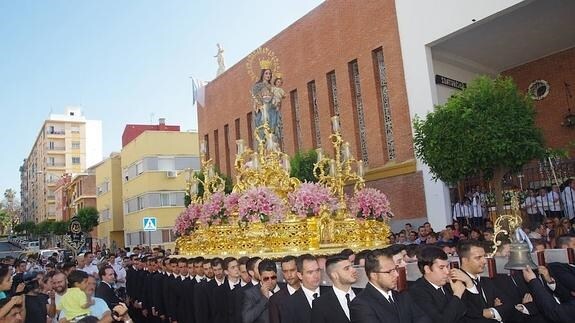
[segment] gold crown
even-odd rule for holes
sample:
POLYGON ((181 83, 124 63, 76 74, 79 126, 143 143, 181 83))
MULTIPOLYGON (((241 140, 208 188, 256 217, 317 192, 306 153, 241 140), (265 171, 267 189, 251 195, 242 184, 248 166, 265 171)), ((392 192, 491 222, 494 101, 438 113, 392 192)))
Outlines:
POLYGON ((283 74, 279 72, 278 72, 274 74, 275 78, 277 79, 281 79, 283 76, 283 74))
POLYGON ((264 70, 267 69, 271 69, 272 63, 271 61, 267 60, 261 60, 260 63, 260 68, 264 70))

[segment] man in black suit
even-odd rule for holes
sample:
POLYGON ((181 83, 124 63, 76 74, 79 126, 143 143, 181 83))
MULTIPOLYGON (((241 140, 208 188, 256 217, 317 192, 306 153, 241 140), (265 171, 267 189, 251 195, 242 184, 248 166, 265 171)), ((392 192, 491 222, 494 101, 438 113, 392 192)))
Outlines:
POLYGON ((462 300, 465 304, 467 308, 465 318, 467 322, 493 322, 492 320, 502 321, 507 321, 514 306, 510 300, 505 298, 504 296, 489 278, 479 276, 485 269, 487 262, 485 258, 485 250, 482 242, 475 240, 466 240, 460 241, 457 247, 457 253, 460 258, 460 266, 461 270, 454 270, 451 275, 452 279, 464 281, 468 287, 463 295, 462 300), (467 277, 472 279, 473 285, 470 289, 467 277))
POLYGON ((237 323, 241 322, 241 314, 240 310, 236 308, 235 300, 235 294, 239 291, 240 287, 239 281, 240 279, 239 268, 237 259, 233 257, 226 257, 223 261, 226 277, 223 284, 214 289, 214 323, 237 323))
POLYGON ((121 301, 115 293, 113 286, 115 282, 115 271, 111 266, 107 265, 102 267, 101 268, 98 274, 102 280, 96 289, 95 296, 104 300, 110 309, 117 305, 121 301))
POLYGON ((524 280, 528 283, 529 288, 533 295, 534 300, 545 316, 554 322, 565 323, 573 322, 575 315, 575 305, 570 303, 564 303, 560 304, 556 302, 552 295, 545 288, 540 280, 538 280, 534 272, 527 266, 523 271, 524 280))
POLYGON ((320 291, 321 272, 316 258, 310 254, 303 254, 296 258, 297 275, 301 282, 300 289, 287 298, 285 305, 280 310, 280 315, 283 323, 311 323, 311 312, 314 298, 315 299, 322 295, 323 290, 320 291))
POLYGON ((268 308, 269 298, 275 293, 279 291, 279 287, 277 285, 277 268, 275 263, 269 259, 263 259, 258 265, 258 272, 260 280, 260 286, 254 286, 248 289, 244 293, 244 298, 242 304, 242 323, 269 323, 269 315, 268 308))
POLYGON ((431 319, 418 307, 408 293, 403 293, 399 294, 395 290, 397 286, 399 274, 398 269, 394 262, 390 250, 378 249, 368 253, 366 257, 365 268, 369 281, 364 290, 352 301, 350 306, 351 318, 351 322, 364 323, 379 323, 383 322, 404 323, 430 323, 431 319))
MULTIPOLYGON (((214 273, 211 260, 205 259, 202 265, 205 278, 198 285, 197 283, 194 289, 194 303, 195 319, 197 323, 213 323, 213 291, 218 285, 217 281, 214 278, 214 273)), ((220 264, 221 258, 217 258, 216 262, 220 264)))
POLYGON ((300 287, 300 281, 297 275, 296 256, 288 255, 281 260, 281 268, 283 276, 287 283, 285 288, 280 289, 279 293, 276 293, 270 298, 269 305, 270 323, 281 323, 281 309, 285 304, 288 297, 296 292, 300 287))
MULTIPOLYGON (((554 262, 547 265, 549 271, 551 275, 557 282, 554 292, 562 303, 575 303, 575 295, 572 293, 575 292, 575 267, 567 263, 562 263, 554 262)), ((571 234, 565 234, 556 238, 556 248, 563 249, 571 248, 575 250, 575 236, 571 234)))
POLYGON ((325 292, 318 298, 312 301, 311 321, 315 323, 350 323, 349 303, 355 298, 356 292, 350 287, 358 280, 358 273, 349 259, 349 256, 341 255, 336 255, 327 258, 326 263, 326 271, 333 284, 332 288, 327 288, 325 292))
MULTIPOLYGON (((423 276, 416 281, 408 290, 411 297, 426 314, 431 318, 433 323, 455 323, 463 321, 463 318, 466 311, 466 306, 461 300, 462 296, 466 289, 464 282, 450 279, 450 270, 447 254, 440 247, 428 246, 422 249, 418 257, 418 267, 423 276)), ((472 288, 472 283, 469 278, 468 283, 472 288)))
POLYGON ((195 283, 195 281, 189 273, 189 269, 193 269, 193 264, 191 261, 189 267, 187 258, 178 258, 178 268, 179 272, 178 285, 174 290, 174 298, 176 305, 176 321, 173 323, 194 323, 193 302, 193 290, 195 283))

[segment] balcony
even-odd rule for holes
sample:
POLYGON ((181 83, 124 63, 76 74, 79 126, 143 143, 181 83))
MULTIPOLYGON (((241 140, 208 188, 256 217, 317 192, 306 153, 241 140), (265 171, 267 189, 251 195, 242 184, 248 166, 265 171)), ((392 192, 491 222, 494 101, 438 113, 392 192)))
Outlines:
POLYGON ((46 150, 48 154, 62 154, 66 152, 66 147, 46 147, 46 150))
POLYGON ((65 135, 65 130, 63 129, 47 129, 46 132, 47 135, 56 135, 58 136, 65 135))
POLYGON ((65 163, 66 162, 55 162, 51 163, 49 161, 46 165, 47 168, 62 168, 66 166, 65 163))

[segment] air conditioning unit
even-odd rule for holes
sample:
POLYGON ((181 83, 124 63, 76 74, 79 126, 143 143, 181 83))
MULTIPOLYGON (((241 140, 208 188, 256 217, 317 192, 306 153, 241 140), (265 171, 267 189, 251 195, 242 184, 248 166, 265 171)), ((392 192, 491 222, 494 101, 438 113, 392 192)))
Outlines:
POLYGON ((177 176, 177 172, 175 171, 166 171, 166 176, 169 178, 176 178, 177 176))

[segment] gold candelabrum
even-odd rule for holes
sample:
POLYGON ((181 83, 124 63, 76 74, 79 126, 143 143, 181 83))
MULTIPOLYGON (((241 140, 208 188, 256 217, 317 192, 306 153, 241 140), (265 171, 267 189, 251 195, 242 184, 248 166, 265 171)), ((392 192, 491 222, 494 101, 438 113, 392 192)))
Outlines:
POLYGON ((190 197, 191 203, 201 203, 209 198, 213 193, 225 191, 225 181, 216 173, 212 158, 206 158, 206 143, 203 139, 200 144, 200 159, 201 167, 199 172, 194 172, 192 168, 188 168, 186 181, 187 187, 187 193, 190 197), (203 188, 203 194, 199 196, 199 184, 202 184, 203 188), (199 174, 203 175, 200 178, 199 174))
POLYGON ((255 129, 254 133, 256 140, 256 147, 255 151, 245 145, 244 140, 240 139, 236 141, 237 151, 235 162, 236 178, 236 183, 234 186, 234 192, 242 192, 254 187, 267 187, 275 191, 281 198, 286 199, 289 192, 294 191, 300 183, 299 179, 290 177, 290 157, 281 151, 278 142, 275 140, 273 132, 268 123, 266 109, 267 108, 263 108, 263 123, 255 129))
MULTIPOLYGON (((335 152, 334 158, 330 159, 321 154, 313 170, 321 183, 328 186, 339 199, 339 209, 335 215, 324 206, 317 215, 300 218, 288 210, 283 221, 279 223, 266 223, 256 222, 240 225, 239 214, 231 214, 228 222, 208 226, 196 224, 191 234, 179 237, 176 242, 176 247, 182 255, 190 256, 221 257, 229 255, 255 255, 277 258, 290 254, 297 255, 302 253, 327 254, 340 252, 342 248, 351 248, 357 250, 386 246, 390 232, 387 222, 372 220, 360 220, 348 214, 343 188, 348 182, 355 181, 355 190, 363 188, 363 162, 354 160, 350 153, 348 144, 344 142, 339 131, 339 121, 337 117, 332 119, 337 125, 331 137, 335 152)), ((262 124, 253 131, 257 146, 253 150, 240 139, 236 141, 237 153, 235 161, 236 179, 233 191, 240 193, 255 187, 265 187, 273 189, 287 206, 289 193, 297 189, 301 182, 296 178, 290 177, 290 156, 282 152, 267 121, 267 111, 263 110, 262 124)), ((204 196, 192 198, 192 203, 200 204, 208 200, 210 194, 223 190, 224 182, 215 174, 211 159, 205 160, 205 143, 201 143, 201 147, 203 182, 189 173, 188 190, 192 197, 197 196, 198 183, 204 184, 204 196)))
POLYGON ((330 140, 333 146, 334 152, 334 157, 330 158, 324 153, 322 148, 316 149, 317 155, 317 162, 314 166, 314 174, 319 180, 319 182, 327 186, 338 199, 338 204, 337 218, 342 219, 346 217, 347 213, 347 205, 346 205, 344 188, 347 183, 354 183, 354 191, 360 190, 365 186, 364 175, 364 164, 363 160, 356 160, 351 154, 349 142, 345 142, 342 137, 340 130, 339 117, 334 115, 331 119, 332 123, 332 133, 330 136, 330 140))

